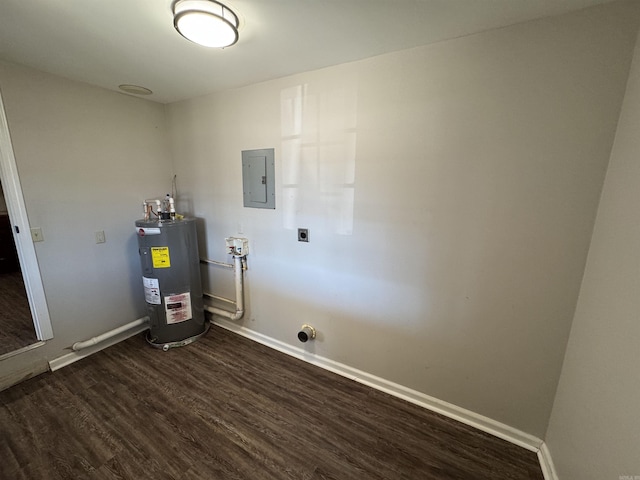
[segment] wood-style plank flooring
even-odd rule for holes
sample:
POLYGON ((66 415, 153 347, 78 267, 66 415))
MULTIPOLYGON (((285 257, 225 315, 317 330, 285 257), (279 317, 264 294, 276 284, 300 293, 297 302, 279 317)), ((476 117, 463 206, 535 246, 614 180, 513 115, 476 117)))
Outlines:
POLYGON ((543 479, 535 454, 449 419, 298 360, 214 326, 207 336, 195 343, 166 353, 148 346, 142 336, 134 337, 53 373, 42 375, 0 393, 0 479, 156 479, 294 480, 463 479, 543 479))
POLYGON ((22 348, 37 342, 32 318, 26 294, 21 271, 9 273, 0 273, 0 355, 22 348))

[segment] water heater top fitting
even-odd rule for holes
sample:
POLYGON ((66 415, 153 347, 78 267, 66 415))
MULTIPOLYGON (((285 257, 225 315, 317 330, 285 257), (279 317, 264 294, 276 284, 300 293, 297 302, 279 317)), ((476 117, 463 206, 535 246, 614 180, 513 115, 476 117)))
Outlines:
POLYGON ((176 219, 176 215, 174 199, 170 194, 167 194, 163 200, 157 199, 149 199, 144 201, 143 204, 144 221, 150 221, 152 213, 156 215, 158 221, 167 220, 172 220, 176 219), (156 212, 153 212, 153 206, 154 202, 156 205, 156 212))

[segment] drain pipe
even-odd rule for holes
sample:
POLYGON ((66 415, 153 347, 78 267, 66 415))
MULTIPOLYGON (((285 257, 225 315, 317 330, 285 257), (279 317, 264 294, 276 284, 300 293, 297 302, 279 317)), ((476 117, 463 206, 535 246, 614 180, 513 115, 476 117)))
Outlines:
POLYGON ((232 312, 215 307, 205 305, 204 309, 213 314, 218 315, 233 321, 241 319, 244 314, 243 283, 243 256, 234 255, 235 289, 235 302, 209 294, 205 294, 205 296, 228 302, 234 304, 236 308, 234 313, 232 312))
POLYGON ((148 324, 150 319, 147 315, 127 324, 121 326, 105 333, 92 338, 88 340, 74 343, 72 347, 72 351, 78 351, 97 344, 120 334, 135 327, 148 324))
POLYGON ((299 340, 303 343, 316 338, 316 332, 315 328, 309 325, 305 324, 301 328, 297 335, 299 340))

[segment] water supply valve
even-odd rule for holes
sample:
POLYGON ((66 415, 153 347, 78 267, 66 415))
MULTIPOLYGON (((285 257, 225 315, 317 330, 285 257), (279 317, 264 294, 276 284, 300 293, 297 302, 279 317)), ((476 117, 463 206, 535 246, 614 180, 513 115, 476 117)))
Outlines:
POLYGON ((249 253, 248 242, 247 238, 237 237, 229 237, 225 239, 226 241, 227 252, 234 256, 241 257, 245 257, 249 253))

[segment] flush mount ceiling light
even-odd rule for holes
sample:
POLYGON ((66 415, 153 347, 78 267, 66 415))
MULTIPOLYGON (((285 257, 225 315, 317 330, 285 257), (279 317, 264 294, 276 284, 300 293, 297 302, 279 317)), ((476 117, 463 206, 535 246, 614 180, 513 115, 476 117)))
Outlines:
POLYGON ((214 47, 223 48, 235 44, 238 39, 238 29, 239 21, 237 15, 226 6, 214 0, 179 0, 174 3, 173 9, 174 15, 174 25, 176 29, 182 36, 195 43, 208 47, 214 47))

